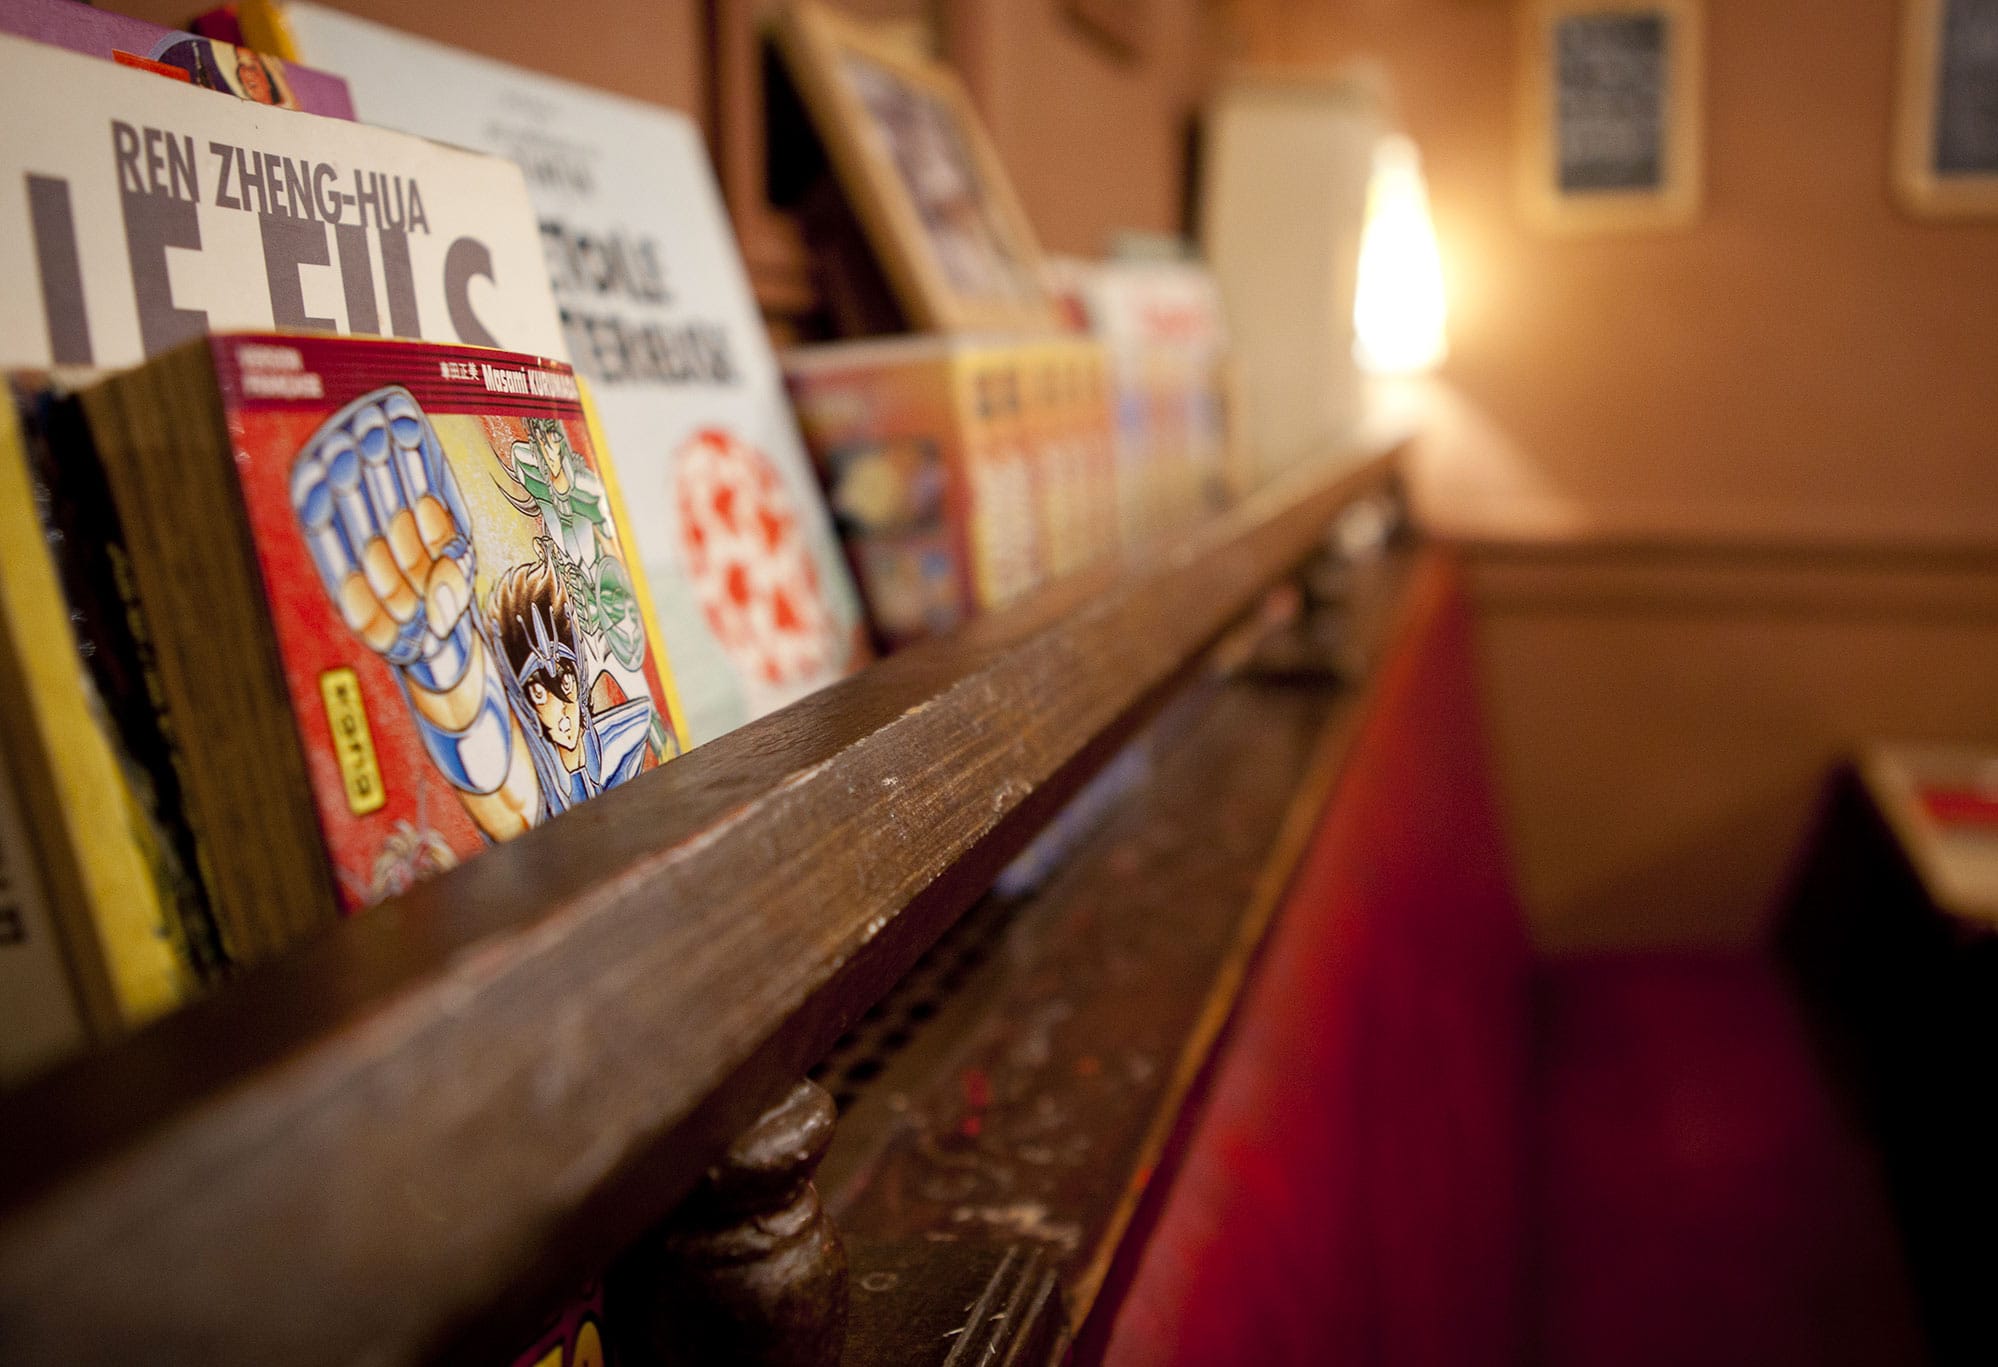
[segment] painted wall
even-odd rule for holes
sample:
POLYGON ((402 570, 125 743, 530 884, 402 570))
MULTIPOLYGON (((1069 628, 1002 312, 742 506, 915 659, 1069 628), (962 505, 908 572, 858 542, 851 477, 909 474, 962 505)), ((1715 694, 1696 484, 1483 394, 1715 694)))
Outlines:
POLYGON ((1998 225, 1939 226, 1907 220, 1891 204, 1888 166, 1900 0, 1707 2, 1705 210, 1691 229, 1640 236, 1554 238, 1529 227, 1515 201, 1520 4, 1489 0, 1242 0, 1243 30, 1253 56, 1282 65, 1373 59, 1386 66, 1427 163, 1453 312, 1437 422, 1418 453, 1416 485, 1431 526, 1492 544, 1473 557, 1487 732, 1523 900, 1540 944, 1549 948, 1749 942, 1765 931, 1831 765, 1867 737, 1998 741, 1998 310, 1998 225))
POLYGON ((1653 550, 1517 548, 1480 550, 1471 556, 1487 737, 1522 902, 1540 946, 1559 951, 1611 946, 1754 943, 1770 928, 1832 767, 1867 740, 1966 742, 1998 747, 1998 557, 1757 552, 1679 547, 1653 550))
POLYGON ((1988 539, 1998 527, 1998 310, 1998 225, 1939 226, 1906 220, 1889 202, 1888 155, 1900 0, 1780 0, 1707 4, 1706 209, 1684 232, 1574 239, 1547 236, 1525 225, 1514 199, 1519 3, 1478 0, 1240 0, 1241 28, 1253 59, 1304 66, 1373 57, 1392 74, 1406 122, 1425 152, 1450 293, 1452 354, 1442 373, 1483 414, 1515 463, 1517 482, 1484 490, 1480 518, 1491 529, 1556 520, 1613 532, 1698 530, 1808 538, 1988 539))
POLYGON ((1143 15, 1135 51, 1126 56, 1103 44, 1069 15, 1061 0, 962 0, 947 9, 956 34, 952 46, 1046 250, 1098 256, 1118 229, 1176 233, 1181 227, 1187 137, 1200 91, 1221 52, 1221 42, 1210 6, 1199 0, 1155 0, 1135 8, 1143 15))

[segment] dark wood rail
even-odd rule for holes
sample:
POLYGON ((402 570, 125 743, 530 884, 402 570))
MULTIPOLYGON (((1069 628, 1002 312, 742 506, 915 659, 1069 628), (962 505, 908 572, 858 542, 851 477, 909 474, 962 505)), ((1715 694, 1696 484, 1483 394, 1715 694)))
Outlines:
POLYGON ((0 1361, 309 1364, 409 1362, 469 1350, 504 1351, 577 1266, 597 1265, 670 1211, 741 1128, 782 1095, 981 893, 997 870, 1149 713, 1244 609, 1307 555, 1340 508, 1392 479, 1389 437, 1368 452, 1291 475, 1146 563, 1075 579, 713 743, 308 944, 138 1036, 0 1101, 0 1361))
MULTIPOLYGON (((991 1246, 1042 1259, 1059 1289, 1058 1337, 1079 1331, 1078 1361, 1095 1361, 1143 1248, 1250 967, 1313 833, 1366 709, 1367 691, 1315 654, 1310 671, 1266 648, 1250 670, 1189 685, 1149 735, 1149 771, 1105 825, 1070 853, 1049 883, 1018 904, 995 899, 968 912, 820 1066, 824 1084, 846 1103, 819 1184, 842 1232, 856 1279, 844 1367, 942 1367, 971 1324, 965 1295, 944 1296, 956 1263, 993 1265, 991 1246)), ((1400 563, 1374 583, 1383 632, 1400 622, 1400 563)), ((1342 641, 1373 626, 1349 608, 1338 619, 1342 641)))

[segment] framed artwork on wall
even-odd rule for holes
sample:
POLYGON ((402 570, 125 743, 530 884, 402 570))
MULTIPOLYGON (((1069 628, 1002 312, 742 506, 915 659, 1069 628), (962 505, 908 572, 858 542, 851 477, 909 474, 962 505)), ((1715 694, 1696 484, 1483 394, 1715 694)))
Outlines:
POLYGON ((1998 0, 1906 0, 1892 175, 1898 199, 1909 212, 1926 217, 1998 216, 1998 0))
POLYGON ((965 331, 1043 326, 1053 321, 1035 237, 965 89, 952 70, 808 0, 800 0, 782 12, 776 30, 780 50, 842 189, 909 323, 921 330, 965 331))
POLYGON ((1660 229, 1689 225, 1700 213, 1703 152, 1702 79, 1702 15, 1697 0, 1535 0, 1522 8, 1521 145, 1519 175, 1522 206, 1530 219, 1549 230, 1585 232, 1660 229))

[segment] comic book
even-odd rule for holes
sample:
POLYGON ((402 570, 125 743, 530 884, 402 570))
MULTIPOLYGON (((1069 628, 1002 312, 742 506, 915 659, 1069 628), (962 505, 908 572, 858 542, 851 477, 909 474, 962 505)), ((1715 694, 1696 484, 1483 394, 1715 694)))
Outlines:
POLYGON ((567 350, 547 281, 538 228, 518 168, 502 160, 340 120, 232 99, 26 39, 0 34, 0 366, 126 366, 211 330, 293 327, 495 346, 565 359, 567 350))
POLYGON ((1193 261, 1149 260, 1097 262, 1063 259, 1051 264, 1058 291, 1078 327, 1103 342, 1114 396, 1119 517, 1126 544, 1141 544, 1178 530, 1245 490, 1248 483, 1227 423, 1228 342, 1218 286, 1208 268, 1193 261))
POLYGON ((0 7, 0 30, 258 103, 346 119, 354 118, 351 98, 344 82, 337 77, 244 47, 153 24, 74 0, 9 0, 0 7))
POLYGON ((1089 340, 1066 338, 927 336, 800 347, 785 355, 786 375, 813 458, 818 462, 877 636, 888 649, 946 630, 973 614, 1008 604, 1055 575, 1068 573, 1115 549, 1116 536, 1107 398, 1100 347, 1089 340))
POLYGON ((682 114, 527 71, 306 2, 282 8, 295 50, 346 76, 363 119, 510 157, 527 174, 573 363, 591 383, 633 504, 635 543, 658 595, 659 624, 679 671, 693 742, 708 740, 845 675, 866 659, 859 604, 795 425, 696 124, 682 114))
POLYGON ((0 1081, 20 1077, 92 1038, 106 1038, 154 1017, 192 994, 200 978, 200 908, 149 776, 121 736, 117 713, 135 675, 117 629, 116 595, 100 578, 112 563, 103 526, 76 511, 82 495, 53 456, 49 429, 65 382, 42 373, 16 372, 0 394, 0 692, 9 702, 0 712, 0 1081))
POLYGON ((664 656, 650 634, 649 588, 631 544, 618 478, 593 429, 574 373, 561 362, 478 349, 301 334, 226 334, 188 345, 84 392, 83 403, 130 551, 136 599, 158 642, 157 671, 187 816, 230 960, 260 959, 323 918, 375 904, 495 842, 520 833, 678 753, 687 733, 664 656))

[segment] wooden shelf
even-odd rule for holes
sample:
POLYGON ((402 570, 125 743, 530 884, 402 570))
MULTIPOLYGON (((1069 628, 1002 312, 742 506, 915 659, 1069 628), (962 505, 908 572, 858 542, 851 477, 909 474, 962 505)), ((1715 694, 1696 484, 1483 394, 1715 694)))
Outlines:
POLYGON ((549 1296, 668 1214, 738 1131, 793 1085, 985 889, 998 869, 1165 698, 1239 615, 1310 553, 1339 509, 1391 480, 1393 435, 1293 475, 1146 562, 1071 580, 700 749, 321 937, 150 1029, 0 1100, 0 1340, 10 1361, 311 1364, 418 1361, 448 1350, 505 1353, 549 1296))
MULTIPOLYGON (((1017 905, 992 898, 964 916, 822 1065, 823 1083, 846 1103, 819 1183, 858 1272, 848 1367, 944 1362, 966 1298, 936 1307, 926 1278, 870 1283, 865 1273, 922 1244, 996 1244, 1042 1255, 1060 1291, 1062 1332, 1106 1333, 1158 1199, 1168 1186, 1185 1125, 1255 956, 1320 816, 1363 712, 1364 689, 1324 667, 1309 672, 1293 659, 1280 678, 1263 669, 1192 684, 1149 736, 1150 771, 1101 828, 1070 854, 1047 885, 1017 905)), ((1402 565, 1393 561, 1367 595, 1384 606, 1399 603, 1402 565)), ((1396 613, 1342 613, 1341 635, 1393 624, 1396 613)))

